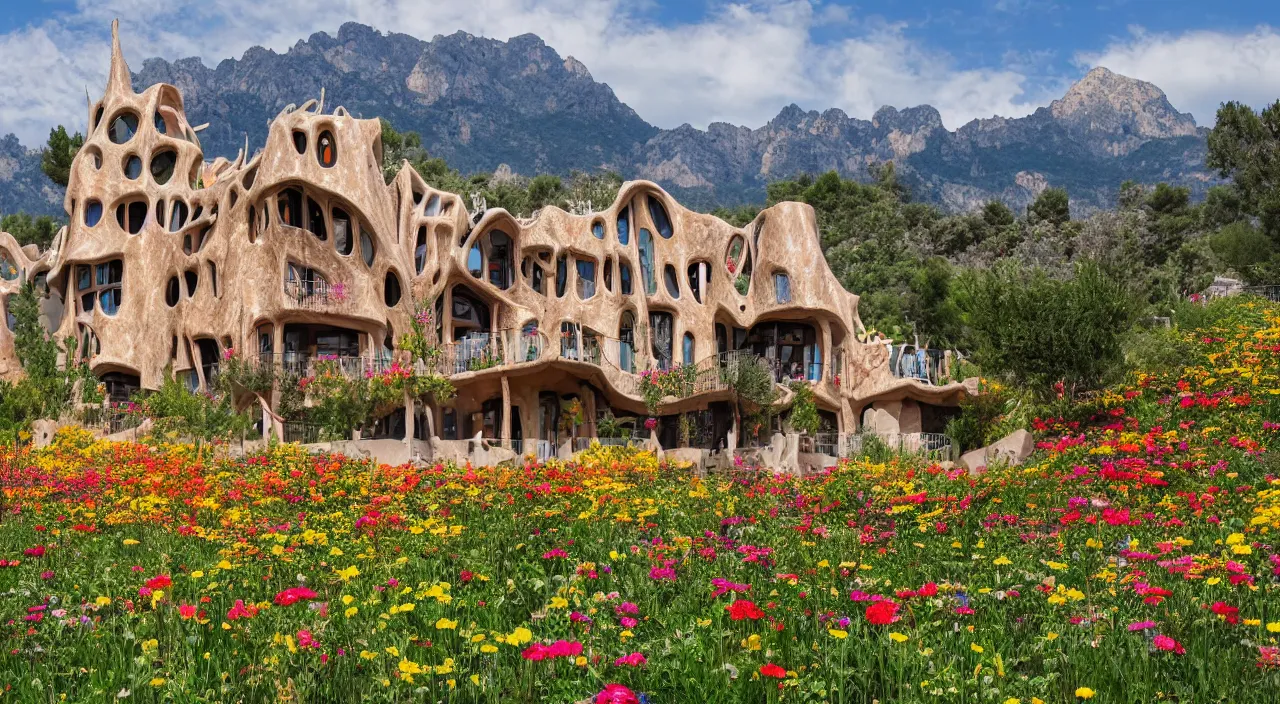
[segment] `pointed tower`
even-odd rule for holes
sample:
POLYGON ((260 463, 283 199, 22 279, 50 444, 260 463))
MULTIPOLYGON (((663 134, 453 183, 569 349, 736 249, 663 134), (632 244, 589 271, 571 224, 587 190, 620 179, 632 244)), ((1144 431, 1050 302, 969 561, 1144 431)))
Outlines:
POLYGON ((118 28, 119 22, 117 18, 112 23, 112 51, 109 75, 106 87, 106 94, 110 95, 115 92, 122 92, 128 94, 133 94, 130 70, 123 56, 119 38, 118 28))

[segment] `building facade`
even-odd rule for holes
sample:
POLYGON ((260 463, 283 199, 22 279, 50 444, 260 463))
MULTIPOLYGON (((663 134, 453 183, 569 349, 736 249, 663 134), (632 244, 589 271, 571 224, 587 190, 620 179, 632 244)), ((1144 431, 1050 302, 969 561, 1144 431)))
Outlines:
MULTIPOLYGON (((72 167, 64 204, 69 222, 48 251, 19 250, 12 238, 0 233, 0 304, 13 295, 22 279, 38 283, 48 324, 58 339, 75 338, 80 354, 117 400, 160 385, 168 369, 196 388, 208 388, 229 349, 303 377, 318 359, 335 359, 344 373, 364 374, 406 357, 397 342, 415 315, 429 314, 442 351, 434 370, 449 376, 459 393, 444 405, 409 399, 379 430, 392 437, 495 438, 563 443, 561 416, 566 400, 579 400, 586 420, 573 434, 593 434, 598 415, 645 416, 639 376, 646 370, 696 365, 699 379, 689 395, 665 403, 659 434, 665 446, 676 441, 670 418, 686 413, 700 418, 698 441, 711 448, 740 444, 747 429, 732 429, 731 394, 715 371, 746 360, 766 366, 780 387, 780 411, 789 403, 791 381, 811 385, 827 431, 846 434, 864 426, 890 432, 937 431, 966 388, 945 380, 945 360, 933 352, 868 338, 858 316, 858 296, 843 289, 823 258, 814 209, 798 202, 775 204, 743 228, 684 208, 653 182, 628 181, 605 210, 580 214, 549 207, 523 220, 500 209, 469 208, 459 195, 432 189, 406 163, 389 183, 384 181, 380 123, 313 100, 279 112, 260 151, 206 161, 176 87, 158 84, 135 93, 115 36, 105 95, 89 105, 88 136, 72 167)), ((0 330, 0 375, 19 373, 8 326, 0 330)))

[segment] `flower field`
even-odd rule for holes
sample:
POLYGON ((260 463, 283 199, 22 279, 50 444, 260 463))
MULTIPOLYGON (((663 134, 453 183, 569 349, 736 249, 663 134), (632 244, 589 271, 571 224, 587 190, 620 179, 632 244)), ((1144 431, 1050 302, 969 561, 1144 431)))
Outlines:
POLYGON ((1219 325, 1188 337, 1194 351, 1179 372, 1139 375, 1059 417, 1035 421, 1040 450, 1021 468, 995 468, 980 477, 906 459, 847 462, 821 475, 799 478, 750 471, 700 480, 647 454, 595 447, 576 462, 490 468, 379 466, 340 457, 309 456, 287 444, 242 460, 199 458, 191 447, 111 444, 68 433, 43 450, 0 449, 3 508, 0 528, 0 701, 348 702, 448 701, 467 702, 726 702, 1276 702, 1280 696, 1280 478, 1280 462, 1265 450, 1280 441, 1280 309, 1241 301, 1219 325))

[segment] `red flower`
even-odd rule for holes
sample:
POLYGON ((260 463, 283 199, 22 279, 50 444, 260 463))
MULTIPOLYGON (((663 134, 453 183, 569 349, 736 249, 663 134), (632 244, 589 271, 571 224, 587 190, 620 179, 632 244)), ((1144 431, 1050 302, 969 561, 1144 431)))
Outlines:
POLYGON ((735 601, 727 607, 731 619, 736 621, 748 619, 751 620, 758 620, 766 615, 753 601, 740 599, 735 601))
POLYGON ((760 672, 762 676, 782 679, 786 677, 786 670, 782 667, 773 663, 769 663, 760 667, 760 672))
POLYGON ((867 621, 874 625, 888 625, 898 620, 897 613, 899 606, 895 602, 884 600, 872 604, 865 609, 865 616, 867 621))
POLYGON ((172 583, 170 576, 166 574, 162 574, 148 580, 145 584, 146 587, 152 590, 161 590, 169 588, 172 583))
POLYGON ((251 618, 257 615, 258 609, 252 605, 246 605, 243 600, 237 599, 232 608, 227 611, 227 620, 232 621, 242 618, 251 618))
POLYGON ((315 599, 319 594, 305 587, 294 587, 282 591, 277 594, 275 598, 274 603, 279 606, 287 606, 303 600, 315 599))
POLYGON ((1153 645, 1157 648, 1164 651, 1170 651, 1180 655, 1185 653, 1185 648, 1173 638, 1165 635, 1156 635, 1153 640, 1153 645))
POLYGON ((1229 623, 1234 625, 1240 622, 1238 614, 1239 610, 1238 607, 1230 606, 1220 601, 1213 604, 1210 608, 1213 613, 1223 617, 1229 623))
POLYGON ((179 607, 179 612, 182 619, 190 619, 196 617, 197 609, 194 605, 186 604, 181 604, 179 607))

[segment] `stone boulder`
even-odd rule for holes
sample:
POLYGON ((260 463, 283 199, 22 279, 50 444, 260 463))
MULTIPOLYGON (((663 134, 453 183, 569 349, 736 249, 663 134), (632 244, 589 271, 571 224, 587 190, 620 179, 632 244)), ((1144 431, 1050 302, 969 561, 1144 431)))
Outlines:
POLYGON ((1034 439, 1030 432, 1023 429, 1019 429, 986 447, 974 450, 962 455, 960 465, 965 466, 972 475, 985 470, 987 466, 998 462, 1011 466, 1018 466, 1035 450, 1034 439))

